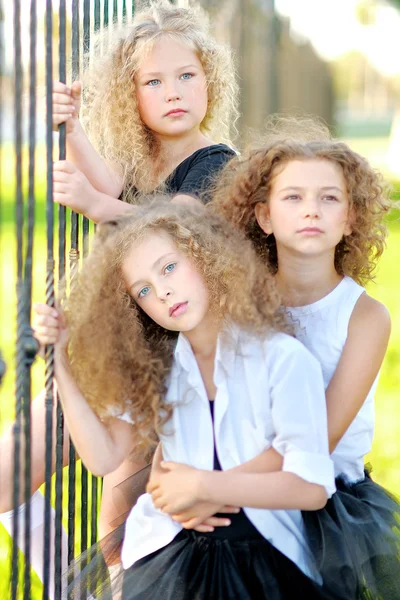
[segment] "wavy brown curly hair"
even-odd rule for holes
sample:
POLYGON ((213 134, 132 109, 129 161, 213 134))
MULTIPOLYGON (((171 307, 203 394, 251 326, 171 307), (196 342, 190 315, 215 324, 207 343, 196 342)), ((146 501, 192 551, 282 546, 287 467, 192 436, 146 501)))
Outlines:
MULTIPOLYGON (((232 56, 228 48, 216 42, 210 35, 205 17, 199 8, 182 8, 173 5, 166 0, 155 0, 146 8, 135 13, 132 24, 98 34, 94 46, 94 59, 87 62, 83 75, 83 96, 82 121, 90 139, 103 158, 120 166, 124 175, 124 190, 136 189, 146 193, 153 191, 169 173, 164 173, 162 157, 155 159, 159 155, 156 141, 152 133, 141 120, 137 106, 134 76, 145 53, 163 36, 167 36, 186 45, 196 53, 204 69, 208 88, 208 109, 199 129, 216 142, 230 143, 230 135, 238 116, 238 90, 232 56)), ((131 200, 131 195, 127 193, 127 200, 131 200)))
POLYGON ((88 402, 101 418, 128 413, 134 422, 136 444, 138 453, 146 453, 157 442, 157 434, 170 415, 173 408, 165 402, 166 380, 172 364, 176 333, 165 330, 150 319, 135 302, 126 289, 121 269, 123 262, 133 243, 137 243, 150 233, 160 231, 168 233, 180 251, 190 258, 204 278, 210 294, 210 308, 222 327, 225 322, 234 323, 250 333, 267 335, 269 331, 289 331, 280 308, 280 300, 272 277, 257 256, 250 242, 224 219, 201 206, 195 207, 172 205, 161 198, 142 207, 138 207, 133 216, 124 216, 100 225, 95 236, 91 252, 73 281, 70 294, 65 306, 65 313, 70 336, 68 349, 72 371, 78 385, 88 402))
MULTIPOLYGON (((273 235, 266 236, 256 220, 254 208, 256 204, 268 202, 274 178, 288 162, 295 160, 328 160, 340 166, 343 172, 347 188, 350 210, 353 209, 355 217, 352 223, 352 234, 345 236, 337 246, 335 254, 335 268, 340 275, 348 275, 361 284, 373 279, 377 260, 384 250, 387 230, 383 217, 389 212, 391 205, 381 174, 375 171, 364 158, 349 148, 345 143, 330 139, 326 128, 320 128, 317 123, 314 129, 314 140, 310 140, 310 134, 301 137, 301 123, 299 124, 300 134, 290 133, 280 138, 276 131, 268 141, 259 147, 248 150, 241 156, 230 161, 220 175, 213 196, 212 206, 250 239, 259 256, 270 265, 271 270, 274 274, 278 268, 278 259, 275 239, 273 235)), ((312 121, 307 118, 306 123, 312 127, 312 121)), ((290 123, 290 119, 284 118, 284 124, 290 123)))

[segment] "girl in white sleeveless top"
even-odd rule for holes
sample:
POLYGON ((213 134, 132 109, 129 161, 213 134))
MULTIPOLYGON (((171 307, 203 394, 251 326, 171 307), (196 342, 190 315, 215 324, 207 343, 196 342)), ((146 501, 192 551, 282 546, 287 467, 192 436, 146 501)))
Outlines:
MULTIPOLYGON (((364 457, 371 449, 374 425, 373 399, 378 375, 390 336, 390 318, 385 306, 368 296, 362 284, 372 280, 376 262, 384 248, 386 232, 383 218, 391 206, 384 194, 380 177, 365 160, 342 143, 331 140, 327 131, 314 123, 280 119, 277 132, 265 144, 237 158, 226 168, 214 197, 214 207, 247 235, 273 272, 287 312, 292 318, 298 337, 321 363, 326 391, 330 450, 334 461, 337 490, 323 510, 304 514, 308 538, 315 552, 326 587, 344 599, 359 598, 394 600, 400 598, 400 570, 398 525, 400 518, 400 505, 393 496, 373 481, 364 469, 364 457), (288 122, 297 129, 296 135, 280 133, 288 122)), ((271 450, 271 464, 276 469, 276 458, 271 450)))

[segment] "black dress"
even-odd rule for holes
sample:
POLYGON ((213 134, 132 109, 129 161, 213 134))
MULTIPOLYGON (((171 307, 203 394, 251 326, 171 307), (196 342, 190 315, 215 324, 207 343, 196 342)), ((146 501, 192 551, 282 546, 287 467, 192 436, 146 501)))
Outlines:
POLYGON ((167 194, 182 194, 196 197, 207 203, 210 199, 210 190, 219 172, 228 161, 236 154, 230 147, 224 144, 217 144, 197 150, 180 163, 165 181, 167 194))

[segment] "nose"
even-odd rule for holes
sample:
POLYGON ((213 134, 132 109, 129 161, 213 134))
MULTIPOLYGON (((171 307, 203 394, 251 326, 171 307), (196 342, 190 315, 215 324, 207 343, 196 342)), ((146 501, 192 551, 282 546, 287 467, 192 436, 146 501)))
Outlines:
POLYGON ((167 102, 171 102, 179 100, 183 97, 182 96, 177 87, 176 82, 172 82, 167 85, 166 90, 166 100, 167 102))
POLYGON ((321 217, 321 209, 319 200, 316 198, 310 198, 305 202, 304 207, 304 213, 303 215, 305 218, 318 219, 321 217))
POLYGON ((157 295, 161 302, 166 302, 173 294, 172 290, 169 288, 163 287, 159 287, 159 288, 157 291, 157 295))

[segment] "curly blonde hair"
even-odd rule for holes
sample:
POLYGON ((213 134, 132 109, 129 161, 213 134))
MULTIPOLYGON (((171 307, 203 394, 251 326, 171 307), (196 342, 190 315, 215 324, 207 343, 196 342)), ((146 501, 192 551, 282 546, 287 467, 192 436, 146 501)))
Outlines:
POLYGON ((295 119, 283 118, 284 135, 279 134, 279 120, 275 116, 273 134, 264 145, 247 150, 242 156, 234 158, 224 169, 219 177, 213 196, 212 206, 250 239, 259 256, 268 263, 273 273, 278 271, 278 260, 276 242, 273 235, 266 235, 257 222, 254 208, 256 204, 268 202, 274 178, 287 163, 294 160, 327 160, 340 166, 346 183, 349 200, 349 206, 355 215, 351 234, 342 238, 335 251, 335 267, 338 274, 351 276, 356 282, 363 284, 373 279, 377 260, 384 250, 387 233, 384 217, 392 207, 380 173, 376 172, 363 157, 350 149, 345 143, 331 139, 327 128, 308 118, 303 123, 297 120, 297 133, 295 119))
POLYGON ((127 291, 122 274, 122 264, 133 244, 139 242, 150 233, 161 231, 169 234, 179 250, 189 257, 204 278, 209 291, 210 308, 222 328, 224 322, 234 323, 250 333, 264 335, 271 331, 290 331, 280 308, 280 300, 272 277, 257 256, 250 242, 224 219, 201 206, 195 207, 172 205, 160 198, 144 207, 138 207, 133 216, 124 216, 100 225, 95 236, 92 250, 75 279, 65 309, 70 338, 68 349, 73 373, 79 387, 89 403, 100 417, 128 413, 133 420, 138 453, 146 453, 157 443, 157 434, 170 415, 173 407, 165 402, 166 380, 172 364, 174 347, 177 334, 164 329, 152 321, 141 309, 127 291))
MULTIPOLYGON (((124 174, 124 189, 148 193, 156 189, 168 173, 163 172, 161 159, 157 162, 158 147, 154 136, 141 120, 137 106, 134 76, 146 51, 162 37, 167 36, 186 45, 196 53, 205 71, 208 95, 208 105, 205 117, 200 127, 202 132, 217 142, 229 143, 230 132, 238 117, 238 93, 232 56, 228 48, 216 42, 210 35, 205 17, 199 8, 182 8, 172 5, 166 0, 154 0, 148 8, 135 13, 132 24, 98 35, 94 47, 98 48, 103 44, 108 50, 103 56, 97 56, 87 64, 83 77, 83 101, 82 121, 89 137, 100 154, 108 161, 120 165, 124 174), (115 37, 109 41, 110 34, 115 37)), ((129 192, 126 199, 130 199, 129 192)))

